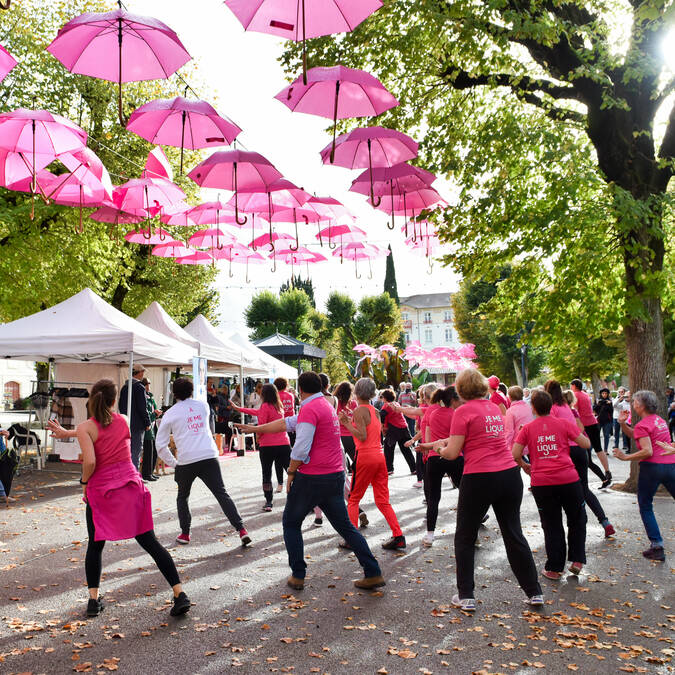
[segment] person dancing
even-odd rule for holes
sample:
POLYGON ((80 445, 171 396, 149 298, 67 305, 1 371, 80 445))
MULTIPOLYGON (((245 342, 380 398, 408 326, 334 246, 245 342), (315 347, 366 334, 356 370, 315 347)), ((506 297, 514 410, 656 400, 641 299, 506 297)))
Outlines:
POLYGON ((358 403, 351 419, 344 409, 339 414, 340 423, 353 435, 356 448, 357 469, 348 500, 348 513, 353 526, 358 527, 359 517, 359 504, 368 487, 372 485, 375 504, 385 518, 392 531, 392 538, 382 544, 382 548, 389 550, 398 550, 406 548, 406 542, 395 514, 389 500, 388 474, 381 441, 381 424, 378 412, 370 403, 376 392, 375 382, 369 378, 360 378, 353 389, 358 403))
MULTIPOLYGON (((357 403, 353 397, 354 388, 351 383, 347 381, 343 381, 335 388, 334 393, 337 403, 337 410, 339 420, 340 418, 340 413, 344 412, 350 420, 353 413, 357 406, 357 403)), ((348 458, 347 471, 350 472, 353 468, 355 461, 356 450, 354 438, 345 425, 341 423, 340 428, 340 435, 343 448, 348 458)))
POLYGON ((87 405, 90 418, 72 430, 65 430, 55 419, 49 422, 48 427, 55 438, 77 437, 82 454, 82 474, 80 482, 83 486, 83 499, 86 503, 86 518, 88 538, 85 566, 89 597, 86 613, 90 617, 96 617, 105 607, 99 592, 102 563, 102 552, 106 541, 116 541, 134 538, 151 557, 173 590, 173 605, 169 613, 174 617, 190 610, 190 601, 182 588, 176 567, 170 554, 157 540, 153 527, 151 497, 132 461, 131 452, 131 437, 128 418, 112 411, 118 390, 112 380, 102 379, 93 384, 87 405))
MULTIPOLYGON (((284 478, 284 470, 288 469, 291 451, 289 438, 286 432, 261 434, 258 441, 259 449, 259 454, 262 470, 262 487, 266 502, 262 511, 272 511, 273 505, 272 465, 274 465, 278 484, 281 488, 284 478)), ((259 424, 265 424, 283 418, 285 411, 275 384, 263 384, 261 391, 262 404, 259 409, 243 408, 231 404, 232 408, 237 412, 246 414, 257 418, 259 424)))

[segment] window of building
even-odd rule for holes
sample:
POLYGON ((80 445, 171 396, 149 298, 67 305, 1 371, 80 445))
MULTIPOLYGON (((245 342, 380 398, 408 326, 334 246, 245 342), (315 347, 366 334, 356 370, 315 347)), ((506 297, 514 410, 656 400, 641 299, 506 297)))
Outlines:
POLYGON ((4 389, 4 393, 5 399, 12 403, 20 398, 20 386, 18 382, 13 381, 5 382, 4 389))
POLYGON ((444 313, 444 321, 448 322, 451 321, 452 321, 452 311, 450 310, 445 310, 444 313))
POLYGON ((404 337, 406 344, 410 343, 410 334, 406 332, 405 334, 404 332, 404 337))
POLYGON ((433 340, 433 331, 430 329, 426 329, 424 334, 425 336, 425 342, 430 344, 433 340))
POLYGON ((431 312, 424 312, 424 323, 431 323, 432 321, 432 316, 431 312))
POLYGON ((402 320, 404 321, 408 321, 409 319, 409 313, 407 312, 402 312, 401 315, 402 320))
POLYGON ((453 338, 452 330, 450 329, 445 329, 445 341, 448 342, 452 342, 453 338))

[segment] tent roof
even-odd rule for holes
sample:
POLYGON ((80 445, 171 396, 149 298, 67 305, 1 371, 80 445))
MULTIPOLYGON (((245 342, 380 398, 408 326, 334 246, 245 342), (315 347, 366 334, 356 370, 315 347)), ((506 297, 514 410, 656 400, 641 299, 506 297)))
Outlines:
POLYGON ((200 343, 180 326, 166 311, 158 302, 154 301, 137 317, 137 321, 163 334, 187 345, 199 351, 200 347, 200 343))
POLYGON ((248 360, 242 357, 241 350, 238 345, 233 344, 217 331, 213 325, 201 314, 200 314, 187 325, 184 330, 200 343, 200 355, 206 358, 210 361, 214 361, 224 363, 248 366, 248 360))
POLYGON ((263 363, 264 367, 261 374, 266 374, 266 376, 272 378, 280 376, 289 379, 297 379, 298 375, 297 369, 279 360, 268 354, 247 339, 242 335, 235 331, 229 336, 231 340, 244 348, 263 363))
POLYGON ((267 337, 255 341, 254 344, 267 353, 274 356, 300 357, 317 358, 322 359, 326 358, 326 352, 315 346, 301 341, 288 335, 276 333, 267 337))
POLYGON ((0 357, 40 361, 88 361, 118 363, 128 361, 129 353, 133 351, 134 359, 148 364, 157 363, 179 364, 190 363, 195 353, 194 349, 160 333, 128 316, 107 303, 89 288, 85 288, 74 296, 48 309, 0 326, 0 357))

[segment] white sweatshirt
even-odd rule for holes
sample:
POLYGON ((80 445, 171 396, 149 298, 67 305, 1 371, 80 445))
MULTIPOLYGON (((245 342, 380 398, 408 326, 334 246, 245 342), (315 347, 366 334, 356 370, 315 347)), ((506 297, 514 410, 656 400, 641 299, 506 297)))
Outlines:
POLYGON ((156 446, 159 457, 169 466, 184 465, 218 457, 218 451, 211 433, 209 425, 209 409, 206 403, 191 398, 183 401, 179 401, 163 414, 156 439, 156 446), (172 434, 176 449, 176 458, 168 449, 169 438, 172 434))

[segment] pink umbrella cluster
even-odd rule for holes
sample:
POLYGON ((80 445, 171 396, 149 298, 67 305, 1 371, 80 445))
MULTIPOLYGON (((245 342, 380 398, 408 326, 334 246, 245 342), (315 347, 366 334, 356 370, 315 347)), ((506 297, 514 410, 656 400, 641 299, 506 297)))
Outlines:
MULTIPOLYGON (((444 347, 437 347, 431 350, 423 349, 419 341, 411 341, 403 352, 403 357, 412 365, 417 365, 423 369, 439 372, 458 372, 467 368, 477 368, 474 360, 476 356, 474 344, 463 345, 458 348, 444 347)), ((397 347, 387 344, 375 348, 363 343, 359 343, 352 350, 363 356, 368 356, 375 360, 381 360, 383 352, 397 352, 397 347)))

